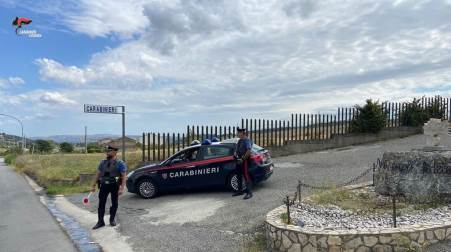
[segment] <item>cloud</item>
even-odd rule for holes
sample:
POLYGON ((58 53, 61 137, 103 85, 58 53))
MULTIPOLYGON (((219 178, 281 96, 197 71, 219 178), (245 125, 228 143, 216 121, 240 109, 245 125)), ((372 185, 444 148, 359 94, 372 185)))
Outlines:
POLYGON ((115 96, 118 103, 128 104, 132 111, 161 114, 201 116, 206 117, 222 113, 230 113, 230 117, 245 114, 280 116, 289 111, 305 111, 345 104, 353 104, 371 97, 401 99, 410 96, 421 96, 426 88, 445 95, 449 89, 451 62, 451 17, 448 13, 449 5, 446 1, 425 2, 420 6, 407 1, 394 4, 383 1, 276 1, 188 1, 137 1, 114 21, 123 24, 83 28, 88 23, 96 24, 115 11, 122 7, 122 3, 111 1, 102 7, 96 5, 104 2, 80 2, 82 12, 72 13, 67 24, 74 30, 92 36, 107 36, 113 34, 134 35, 122 41, 118 47, 95 53, 85 65, 74 66, 46 58, 36 59, 42 79, 55 81, 75 88, 61 93, 80 103, 95 97, 103 102, 105 89, 122 89, 124 93, 115 96), (128 16, 136 16, 142 25, 136 25, 128 16))
POLYGON ((35 63, 40 67, 39 73, 42 79, 45 80, 51 79, 56 81, 60 81, 71 85, 80 86, 85 85, 88 81, 92 81, 95 77, 94 73, 89 69, 81 69, 75 66, 71 66, 67 67, 56 61, 49 59, 45 58, 35 59, 35 63))
POLYGON ((139 45, 131 44, 127 44, 114 50, 110 50, 94 56, 88 66, 83 68, 75 66, 66 66, 54 60, 45 58, 36 59, 35 62, 38 66, 41 79, 46 80, 52 80, 69 86, 80 87, 90 85, 105 88, 105 87, 124 88, 126 89, 140 87, 149 87, 153 78, 152 74, 149 70, 154 66, 159 64, 160 60, 145 53, 146 49, 139 45))
POLYGON ((0 78, 0 88, 4 88, 21 85, 25 84, 25 81, 20 77, 10 77, 6 78, 0 78))
POLYGON ((39 99, 41 102, 54 105, 72 105, 77 104, 76 102, 68 98, 64 95, 58 92, 46 92, 40 96, 39 99))
POLYGON ((79 2, 74 12, 66 13, 66 17, 63 18, 64 22, 74 31, 86 34, 93 37, 103 37, 116 34, 121 37, 128 38, 135 34, 140 34, 145 30, 149 23, 143 14, 143 4, 147 1, 140 1, 126 0, 120 1, 98 0, 96 1, 84 0, 79 2))
POLYGON ((291 0, 289 1, 284 1, 283 4, 283 9, 288 16, 296 16, 296 15, 303 18, 307 18, 315 11, 317 7, 318 1, 310 0, 291 0))

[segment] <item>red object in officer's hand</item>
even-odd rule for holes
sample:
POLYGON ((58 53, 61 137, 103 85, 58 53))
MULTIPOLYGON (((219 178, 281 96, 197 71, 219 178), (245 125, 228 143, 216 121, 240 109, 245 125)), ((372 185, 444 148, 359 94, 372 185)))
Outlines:
POLYGON ((88 205, 89 203, 89 199, 92 194, 92 192, 90 192, 87 197, 84 197, 83 199, 83 203, 84 205, 88 205))

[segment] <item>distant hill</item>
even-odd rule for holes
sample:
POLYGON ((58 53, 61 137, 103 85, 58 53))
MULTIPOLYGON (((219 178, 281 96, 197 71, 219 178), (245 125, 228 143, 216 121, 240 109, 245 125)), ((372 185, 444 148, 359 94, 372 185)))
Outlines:
MULTIPOLYGON (((5 133, 1 133, 0 131, 0 146, 13 146, 17 143, 19 143, 22 141, 22 137, 21 136, 11 135, 5 133)), ((31 144, 32 142, 32 140, 28 138, 26 138, 26 144, 27 146, 31 144)))
MULTIPOLYGON (((34 140, 40 139, 45 140, 51 140, 57 143, 67 142, 75 144, 78 143, 83 143, 84 141, 84 135, 54 135, 50 136, 32 137, 30 138, 34 140)), ((122 136, 110 134, 94 134, 92 135, 88 135, 87 137, 87 141, 90 142, 95 142, 102 139, 107 138, 113 138, 113 139, 121 137, 122 136)), ((141 136, 133 135, 129 135, 127 136, 134 139, 137 139, 141 136)))

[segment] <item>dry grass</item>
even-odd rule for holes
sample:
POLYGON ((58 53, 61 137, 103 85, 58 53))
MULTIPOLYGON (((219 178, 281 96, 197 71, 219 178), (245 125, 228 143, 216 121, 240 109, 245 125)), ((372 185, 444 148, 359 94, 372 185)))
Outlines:
MULTIPOLYGON (((338 206, 344 209, 362 213, 363 214, 392 214, 392 202, 391 197, 381 196, 372 191, 367 188, 352 190, 341 188, 336 188, 325 191, 317 191, 311 196, 309 201, 312 203, 325 205, 330 204, 338 206)), ((411 213, 421 209, 434 208, 443 205, 443 203, 437 201, 425 203, 413 203, 409 202, 404 198, 398 198, 396 203, 397 213, 399 215, 406 213, 411 213)))
MULTIPOLYGON (((105 158, 105 154, 101 153, 94 154, 61 154, 39 155, 22 155, 18 156, 13 164, 16 170, 26 174, 34 178, 38 184, 48 189, 49 193, 73 193, 86 191, 87 189, 86 185, 80 185, 76 183, 72 185, 62 185, 56 182, 61 180, 74 181, 78 180, 80 173, 95 173, 100 161, 105 158)), ((129 171, 135 169, 141 162, 141 152, 129 152, 126 154, 127 164, 129 171)))

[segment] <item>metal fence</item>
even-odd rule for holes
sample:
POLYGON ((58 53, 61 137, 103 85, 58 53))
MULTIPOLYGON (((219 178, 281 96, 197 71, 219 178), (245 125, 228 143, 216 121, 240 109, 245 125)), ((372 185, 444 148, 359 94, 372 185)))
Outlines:
MULTIPOLYGON (((352 121, 356 118, 358 111, 355 107, 340 107, 335 114, 308 114, 293 113, 288 120, 258 119, 241 119, 241 127, 245 127, 248 131, 249 137, 258 145, 265 147, 283 146, 298 141, 317 141, 329 139, 334 135, 340 135, 350 133, 352 121)), ((236 126, 210 126, 188 125, 185 132, 181 133, 159 133, 155 132, 142 134, 142 161, 161 161, 173 154, 189 145, 194 140, 210 139, 216 137, 221 140, 236 137, 236 126)), ((423 97, 418 100, 418 105, 424 109, 431 108, 429 117, 437 117, 435 113, 439 113, 440 118, 449 120, 451 113, 450 102, 451 98, 438 97, 423 97)), ((381 107, 386 116, 386 128, 397 127, 407 124, 403 120, 403 116, 408 110, 409 103, 391 102, 382 102, 381 107)))

